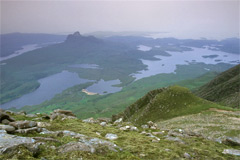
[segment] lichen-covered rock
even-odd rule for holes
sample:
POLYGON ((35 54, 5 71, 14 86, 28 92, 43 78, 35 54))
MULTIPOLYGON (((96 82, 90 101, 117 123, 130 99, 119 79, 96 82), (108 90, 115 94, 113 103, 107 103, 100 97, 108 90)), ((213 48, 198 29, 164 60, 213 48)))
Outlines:
POLYGON ((134 126, 126 126, 118 128, 123 131, 130 131, 128 130, 134 131, 138 131, 138 128, 134 126))
POLYGON ((114 123, 114 124, 118 124, 123 122, 123 118, 121 118, 117 119, 114 123))
POLYGON ((1 130, 0 131, 0 154, 7 153, 11 152, 16 149, 17 146, 21 145, 25 145, 30 147, 35 141, 33 138, 26 137, 22 137, 14 135, 7 134, 5 131, 1 130))
POLYGON ((99 123, 99 121, 91 117, 91 118, 86 119, 82 120, 83 122, 88 123, 99 123))
POLYGON ((6 119, 3 119, 1 123, 7 125, 11 122, 10 121, 6 119))
POLYGON ((0 122, 1 124, 3 119, 4 121, 6 119, 11 122, 16 121, 6 113, 4 111, 0 111, 0 122))
POLYGON ((240 156, 240 150, 234 149, 223 149, 225 150, 221 153, 226 154, 235 155, 236 156, 240 156))
POLYGON ((32 118, 39 117, 35 114, 27 114, 26 117, 28 117, 32 118))
POLYGON ((8 133, 14 133, 15 129, 13 126, 7 125, 0 125, 0 130, 4 130, 8 133))
POLYGON ((26 111, 20 111, 15 114, 22 115, 26 115, 26 111))
POLYGON ((71 112, 73 111, 67 110, 56 109, 56 111, 55 109, 53 113, 57 113, 62 114, 67 116, 71 116, 76 117, 76 115, 71 112))
POLYGON ((94 148, 90 145, 85 144, 81 142, 71 142, 69 143, 68 143, 59 147, 58 150, 60 153, 63 153, 75 151, 84 151, 94 153, 96 151, 95 148, 94 148))
POLYGON ((23 129, 35 127, 37 126, 37 123, 33 121, 29 121, 25 120, 26 121, 19 121, 11 122, 8 124, 16 128, 17 129, 23 129))
POLYGON ((19 133, 24 133, 25 134, 37 132, 40 133, 42 130, 42 128, 34 127, 30 128, 24 129, 19 129, 14 132, 19 133))
POLYGON ((109 123, 111 122, 111 118, 107 118, 103 117, 104 118, 100 118, 96 119, 100 122, 104 122, 109 123))
POLYGON ((50 126, 52 124, 45 122, 37 122, 37 127, 43 128, 46 127, 50 126))
POLYGON ((227 137, 225 141, 225 143, 235 146, 240 146, 240 139, 236 137, 227 137))
POLYGON ((114 140, 119 138, 118 137, 116 134, 108 133, 105 135, 105 139, 106 138, 110 140, 114 140))
POLYGON ((51 121, 57 119, 57 118, 61 118, 62 120, 69 119, 76 119, 76 116, 71 112, 73 111, 66 110, 56 109, 58 110, 54 110, 54 112, 49 116, 51 121))
POLYGON ((100 125, 102 126, 106 126, 108 124, 105 122, 101 122, 100 125))

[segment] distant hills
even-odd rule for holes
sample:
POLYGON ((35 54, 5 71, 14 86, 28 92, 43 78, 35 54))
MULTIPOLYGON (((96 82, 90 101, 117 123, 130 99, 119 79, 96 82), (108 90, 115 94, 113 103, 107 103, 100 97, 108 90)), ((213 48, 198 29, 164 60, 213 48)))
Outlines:
POLYGON ((223 105, 232 106, 230 107, 236 108, 240 108, 240 65, 238 65, 220 74, 215 78, 211 81, 203 86, 197 91, 196 90, 196 95, 197 95, 205 99, 219 103, 223 105))
POLYGON ((2 57, 4 57, 14 53, 17 50, 22 49, 20 48, 24 45, 33 44, 38 44, 56 42, 61 42, 65 40, 66 36, 67 35, 61 35, 47 34, 37 33, 39 34, 31 33, 10 33, 8 34, 4 34, 0 35, 1 42, 0 45, 1 50, 0 55, 2 57))

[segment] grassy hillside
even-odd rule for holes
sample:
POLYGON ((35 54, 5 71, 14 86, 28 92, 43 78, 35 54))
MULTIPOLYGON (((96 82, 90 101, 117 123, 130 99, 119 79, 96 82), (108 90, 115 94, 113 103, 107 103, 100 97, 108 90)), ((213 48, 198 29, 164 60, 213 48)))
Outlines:
POLYGON ((233 107, 234 108, 240 108, 240 65, 238 65, 222 73, 215 78, 211 81, 205 85, 200 88, 200 89, 196 91, 196 95, 197 95, 205 99, 216 102, 220 104, 221 104, 233 107))
POLYGON ((208 72, 202 68, 206 67, 219 72, 220 71, 225 68, 228 68, 232 65, 225 65, 224 68, 222 64, 216 65, 196 64, 192 64, 188 66, 184 65, 180 66, 177 66, 176 74, 173 73, 169 74, 161 74, 154 76, 145 78, 134 82, 127 85, 128 86, 123 87, 122 91, 113 94, 89 96, 80 91, 90 84, 84 84, 75 86, 70 88, 55 96, 54 98, 39 105, 25 107, 21 109, 25 110, 30 113, 35 113, 39 112, 44 113, 49 113, 53 110, 57 108, 68 109, 73 111, 80 119, 91 117, 111 117, 111 115, 116 114, 123 111, 128 106, 132 104, 148 92, 157 88, 165 87, 171 85, 175 84, 179 84, 190 89, 194 89, 208 82, 215 77, 215 73, 205 73, 208 72))
MULTIPOLYGON (((119 129, 119 125, 114 125, 109 122, 106 126, 102 126, 98 123, 94 124, 84 122, 78 119, 67 119, 63 120, 59 119, 52 121, 40 118, 44 115, 38 114, 36 118, 31 118, 21 115, 10 115, 16 120, 30 120, 38 122, 40 121, 49 125, 45 128, 50 131, 61 131, 66 130, 81 134, 86 135, 92 138, 97 138, 110 141, 111 142, 122 148, 122 151, 115 152, 111 151, 106 148, 100 148, 98 152, 93 153, 81 150, 81 148, 78 148, 74 151, 63 153, 59 152, 58 148, 70 142, 78 142, 81 140, 73 135, 53 134, 41 134, 36 132, 28 133, 15 133, 15 135, 25 137, 38 137, 51 139, 40 144, 37 151, 32 151, 22 145, 14 148, 12 152, 8 152, 4 154, 0 154, 0 159, 33 159, 31 160, 55 159, 59 160, 66 159, 111 160, 123 160, 143 160, 178 159, 187 159, 186 154, 187 152, 190 157, 189 159, 194 159, 223 160, 227 159, 236 160, 240 158, 237 156, 221 153, 226 149, 240 149, 240 146, 232 146, 217 142, 213 139, 210 139, 204 136, 217 132, 217 136, 239 136, 239 132, 233 130, 240 128, 236 120, 240 118, 238 112, 224 113, 215 113, 215 111, 207 111, 203 113, 184 117, 179 117, 158 123, 159 128, 155 130, 149 129, 144 130, 140 126, 138 131, 123 131, 119 129), (108 133, 116 134, 119 138, 114 140, 109 140, 104 137, 108 133), (143 134, 144 132, 152 134, 157 133, 155 136, 161 139, 159 142, 153 141, 155 138, 143 134), (175 133, 177 141, 168 140, 168 137, 175 133), (224 114, 224 121, 221 119, 224 114), (229 132, 225 133, 227 128, 229 132), (180 128, 182 132, 179 132, 180 128), (185 133, 190 133, 189 135, 185 133), (189 119, 190 125, 188 122, 189 119), (204 129, 202 126, 203 123, 204 129)), ((132 125, 131 123, 122 123, 121 126, 132 125)))
POLYGON ((178 86, 171 86, 167 88, 163 88, 155 90, 148 92, 145 96, 141 98, 133 104, 126 108, 126 109, 122 114, 125 120, 130 121, 137 124, 142 124, 148 121, 156 121, 168 119, 179 116, 198 113, 204 110, 206 110, 212 107, 222 107, 218 105, 200 98, 191 93, 191 91, 185 88, 178 86))

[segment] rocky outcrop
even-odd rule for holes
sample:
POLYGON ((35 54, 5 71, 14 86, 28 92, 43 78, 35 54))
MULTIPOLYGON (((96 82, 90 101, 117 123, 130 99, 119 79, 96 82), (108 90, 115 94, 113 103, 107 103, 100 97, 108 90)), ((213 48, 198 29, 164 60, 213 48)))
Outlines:
POLYGON ((16 121, 6 113, 5 114, 4 110, 0 110, 0 123, 3 123, 1 122, 5 120, 6 123, 6 120, 10 122, 16 121))
POLYGON ((61 118, 61 120, 68 119, 76 119, 76 115, 71 112, 73 111, 66 110, 56 109, 58 110, 54 110, 52 114, 51 112, 50 119, 51 121, 56 119, 61 118))
POLYGON ((37 123, 34 121, 30 121, 24 120, 26 121, 19 121, 11 122, 8 124, 16 128, 17 129, 25 129, 35 127, 37 126, 37 123))
POLYGON ((30 146, 28 147, 31 148, 31 144, 34 144, 35 140, 33 138, 27 137, 22 137, 14 135, 7 134, 4 130, 0 130, 0 154, 12 152, 17 147, 20 145, 30 146))
POLYGON ((225 141, 225 143, 233 146, 240 146, 240 139, 236 137, 227 137, 225 141))
POLYGON ((240 150, 234 149, 223 149, 225 150, 221 153, 226 154, 235 155, 236 156, 240 156, 240 150))

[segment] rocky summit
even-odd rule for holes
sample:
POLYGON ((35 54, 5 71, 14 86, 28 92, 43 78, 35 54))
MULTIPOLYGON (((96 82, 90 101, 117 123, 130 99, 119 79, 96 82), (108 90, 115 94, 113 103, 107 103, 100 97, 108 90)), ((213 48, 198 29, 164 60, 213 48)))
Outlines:
POLYGON ((48 115, 38 113, 29 115, 24 112, 14 112, 6 110, 0 110, 0 159, 38 159, 42 160, 59 159, 239 159, 240 147, 239 127, 240 115, 240 111, 230 111, 211 108, 200 113, 191 115, 187 115, 157 122, 149 121, 145 123, 137 124, 124 120, 124 116, 117 119, 101 118, 96 119, 92 118, 82 120, 78 119, 71 111, 58 109, 48 115), (220 119, 224 116, 224 120, 220 119))

